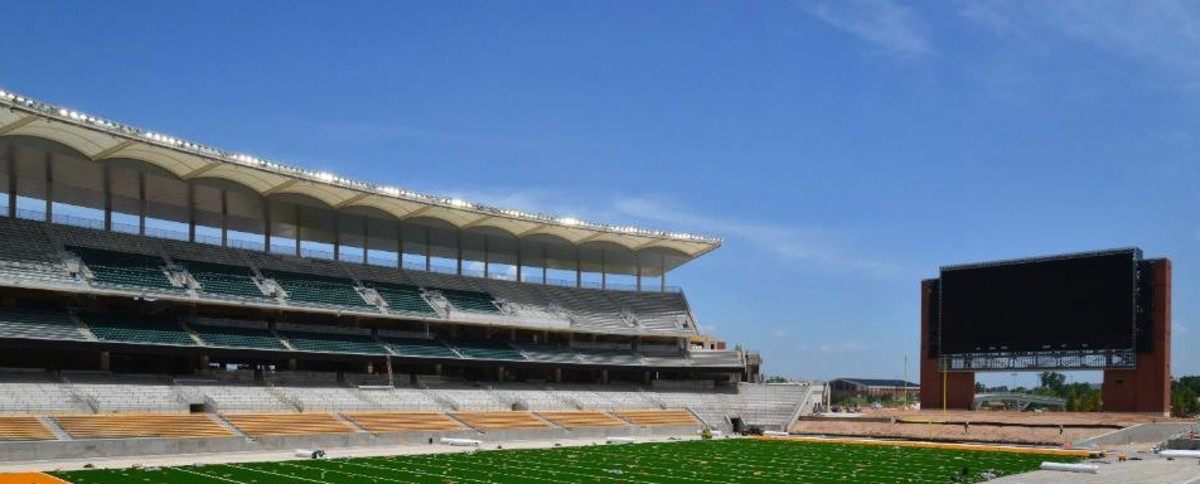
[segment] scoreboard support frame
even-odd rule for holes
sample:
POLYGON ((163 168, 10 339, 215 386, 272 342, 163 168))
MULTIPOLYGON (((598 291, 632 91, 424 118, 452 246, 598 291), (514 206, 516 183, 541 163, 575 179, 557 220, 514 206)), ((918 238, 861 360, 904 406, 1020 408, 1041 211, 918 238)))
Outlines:
MULTIPOLYGON (((1151 280, 1143 282, 1152 286, 1151 316, 1149 322, 1151 326, 1152 344, 1138 350, 1134 368, 1103 368, 1104 374, 1102 387, 1103 411, 1169 415, 1170 409, 1171 303, 1171 261, 1167 259, 1146 260, 1154 266, 1151 280)), ((934 294, 938 280, 921 280, 921 315, 920 402, 923 409, 970 409, 974 399, 975 371, 949 368, 942 355, 937 354, 930 346, 933 327, 931 306, 936 300, 934 294)), ((1066 371, 1080 368, 1061 368, 1066 371)), ((1012 369, 1004 371, 1021 371, 1012 369)))

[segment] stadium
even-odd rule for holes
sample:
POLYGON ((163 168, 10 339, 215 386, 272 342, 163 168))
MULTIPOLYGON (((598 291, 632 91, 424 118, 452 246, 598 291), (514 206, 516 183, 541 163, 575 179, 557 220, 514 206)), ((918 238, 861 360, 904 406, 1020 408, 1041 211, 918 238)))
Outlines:
MULTIPOLYGON (((1107 446, 1156 445, 1176 437, 1191 424, 1166 418, 1169 346, 1170 262, 1141 259, 1140 249, 1102 253, 1144 269, 1118 296, 1142 287, 1141 298, 1098 313, 1139 315, 1117 320, 1110 338, 1051 348, 1017 341, 984 341, 980 327, 956 334, 951 311, 988 311, 983 301, 956 306, 958 267, 943 268, 943 278, 923 282, 921 409, 857 418, 828 414, 830 391, 824 382, 762 383, 762 356, 705 332, 682 289, 669 284, 670 272, 722 246, 717 237, 612 225, 483 205, 359 181, 215 148, 0 90, 0 453, 0 469, 27 472, 0 476, 0 482, 260 482, 777 482, 802 476, 802 482, 977 482, 1102 456, 1107 446), (974 415, 974 372, 1049 369, 1103 369, 1112 414, 974 415), (1126 383, 1163 397, 1123 399, 1126 383)), ((871 392, 907 395, 909 384, 847 379, 871 392)), ((1055 273, 1039 267, 1029 287, 1055 273)), ((1035 261, 1085 260, 1094 253, 1035 261)), ((1012 261, 984 268, 1021 266, 1012 261)))

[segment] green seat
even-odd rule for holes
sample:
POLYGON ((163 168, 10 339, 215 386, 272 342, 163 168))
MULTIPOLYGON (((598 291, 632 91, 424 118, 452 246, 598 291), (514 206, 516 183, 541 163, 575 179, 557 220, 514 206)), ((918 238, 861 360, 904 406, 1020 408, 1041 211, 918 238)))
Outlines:
POLYGON ((167 319, 146 316, 101 314, 92 314, 81 317, 95 335, 102 340, 176 345, 195 346, 196 342, 191 337, 182 327, 175 322, 167 319))
POLYGON ((524 345, 522 348, 525 356, 529 359, 534 361, 552 363, 579 363, 575 353, 572 348, 560 346, 546 345, 524 345))
POLYGON ((163 271, 164 262, 160 257, 147 255, 80 247, 66 247, 71 251, 78 255, 94 276, 92 280, 97 283, 120 286, 130 286, 168 291, 182 291, 182 289, 173 285, 163 271))
POLYGON ((399 355, 408 356, 439 358, 460 358, 453 350, 436 340, 413 338, 385 337, 383 339, 392 350, 399 355))
POLYGON ((288 294, 289 300, 298 302, 322 305, 351 307, 363 309, 375 307, 367 303, 355 289, 352 281, 347 279, 333 277, 283 272, 270 272, 263 274, 279 283, 288 294))
POLYGON ((283 350, 287 349, 280 340, 267 329, 257 328, 195 325, 191 327, 204 340, 207 345, 214 346, 283 350))
POLYGON ((450 303, 453 307, 460 310, 483 313, 500 314, 501 312, 495 304, 492 296, 486 293, 448 289, 437 289, 450 303))
POLYGON ((489 340, 447 340, 445 342, 467 358, 521 361, 527 360, 521 353, 506 342, 489 340))
POLYGON ((394 312, 403 312, 426 316, 431 316, 437 314, 433 307, 422 297, 419 289, 415 286, 386 284, 372 284, 373 288, 388 305, 388 310, 394 312))
POLYGON ((270 296, 263 294, 252 278, 252 274, 248 268, 194 261, 187 261, 179 260, 180 265, 184 266, 194 279, 202 285, 201 293, 253 298, 270 298, 270 296))
POLYGON ((287 339, 295 349, 304 351, 346 353, 379 354, 387 354, 387 350, 372 337, 367 335, 362 335, 331 333, 323 333, 303 331, 280 331, 281 335, 287 339))
POLYGON ((65 339, 80 340, 85 338, 80 331, 66 310, 51 311, 10 308, 0 308, 0 337, 16 338, 65 339))

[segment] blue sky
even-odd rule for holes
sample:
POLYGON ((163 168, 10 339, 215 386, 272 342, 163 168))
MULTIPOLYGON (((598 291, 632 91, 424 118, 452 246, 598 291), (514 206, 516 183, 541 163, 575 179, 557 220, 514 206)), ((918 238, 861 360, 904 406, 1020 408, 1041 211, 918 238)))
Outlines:
POLYGON ((7 47, 0 49, 0 86, 74 108, 209 144, 390 185, 579 218, 714 233, 726 238, 726 247, 673 273, 670 282, 683 285, 702 325, 765 354, 767 372, 802 378, 902 376, 904 356, 918 354, 918 282, 944 264, 1133 245, 1175 260, 1175 374, 1200 374, 1200 346, 1195 340, 1200 232, 1196 187, 1200 166, 1200 4, 1181 1, 903 2, 861 1, 352 2, 334 7, 335 2, 20 2, 5 7, 7 47))

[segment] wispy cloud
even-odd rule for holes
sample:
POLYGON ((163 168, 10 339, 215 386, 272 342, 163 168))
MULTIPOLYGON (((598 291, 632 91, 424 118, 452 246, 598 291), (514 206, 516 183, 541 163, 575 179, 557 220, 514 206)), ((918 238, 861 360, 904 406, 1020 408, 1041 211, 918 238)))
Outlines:
POLYGON ((931 32, 928 25, 919 13, 892 0, 841 0, 835 1, 815 0, 800 2, 801 7, 811 15, 833 27, 858 37, 872 44, 881 50, 893 54, 912 57, 928 54, 932 51, 931 32))
POLYGON ((963 3, 959 11, 960 16, 1002 37, 1030 42, 1040 34, 1060 35, 1111 53, 1155 63, 1187 78, 1192 88, 1200 84, 1200 3, 1187 0, 1146 0, 1136 1, 1090 0, 1025 1, 1015 0, 978 0, 963 3))
POLYGON ((763 223, 705 215, 679 207, 664 198, 655 196, 618 197, 615 201, 615 208, 624 215, 663 226, 719 235, 725 235, 735 241, 744 241, 772 256, 787 260, 812 262, 826 265, 853 269, 878 277, 892 276, 902 272, 900 266, 847 252, 846 248, 849 244, 846 235, 836 230, 814 226, 763 223))

